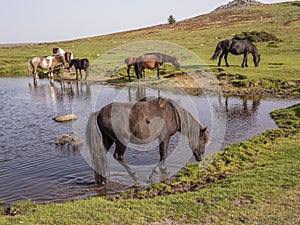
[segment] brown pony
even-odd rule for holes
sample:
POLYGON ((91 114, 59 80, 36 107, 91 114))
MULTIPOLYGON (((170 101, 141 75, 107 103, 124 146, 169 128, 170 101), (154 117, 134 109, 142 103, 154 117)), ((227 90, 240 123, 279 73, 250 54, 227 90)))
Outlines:
POLYGON ((189 111, 181 107, 176 101, 159 97, 160 98, 149 100, 145 98, 135 103, 126 103, 114 102, 104 107, 99 111, 92 113, 89 119, 86 130, 86 141, 90 154, 95 173, 95 179, 97 184, 101 184, 105 183, 108 172, 107 152, 114 143, 116 144, 114 158, 128 171, 129 175, 137 181, 137 175, 124 160, 124 155, 129 142, 136 144, 146 144, 158 139, 159 141, 160 160, 157 166, 153 169, 153 173, 159 169, 163 172, 168 171, 164 164, 167 157, 167 151, 170 139, 177 131, 181 132, 187 139, 190 147, 194 154, 196 161, 202 161, 206 145, 209 141, 209 137, 206 130, 194 117, 189 111), (102 135, 101 139, 99 131, 102 135))
POLYGON ((70 63, 70 62, 74 57, 73 58, 73 53, 70 51, 64 51, 63 49, 59 48, 55 47, 57 48, 54 48, 52 49, 53 55, 60 55, 64 56, 66 61, 68 62, 66 63, 70 63))
POLYGON ((160 78, 160 69, 163 63, 167 62, 172 63, 176 68, 180 67, 180 65, 176 57, 160 53, 147 53, 137 58, 134 64, 134 67, 137 79, 142 78, 142 73, 144 70, 146 68, 151 70, 157 68, 157 76, 159 80, 160 78))
POLYGON ((39 68, 48 70, 48 78, 53 77, 53 72, 54 68, 57 64, 61 62, 64 65, 68 64, 67 63, 64 57, 59 55, 52 55, 54 56, 42 57, 36 57, 28 61, 27 66, 27 72, 29 75, 30 71, 30 67, 32 67, 32 73, 34 81, 37 81, 39 78, 37 73, 37 69, 39 68))

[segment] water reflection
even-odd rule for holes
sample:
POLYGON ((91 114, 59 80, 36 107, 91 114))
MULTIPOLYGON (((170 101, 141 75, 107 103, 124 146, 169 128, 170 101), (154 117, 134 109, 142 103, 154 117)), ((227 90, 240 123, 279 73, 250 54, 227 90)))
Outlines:
MULTIPOLYGON (((272 110, 287 107, 300 101, 294 100, 268 99, 259 98, 253 99, 216 96, 205 96, 191 97, 179 93, 175 94, 167 91, 153 89, 141 86, 120 89, 112 86, 103 86, 99 84, 91 84, 87 82, 66 81, 62 82, 55 82, 51 85, 47 79, 40 79, 38 85, 34 88, 31 78, 0 78, 0 140, 0 200, 10 203, 26 199, 31 199, 38 202, 63 200, 80 198, 97 194, 97 190, 102 189, 94 186, 94 176, 89 163, 89 157, 84 145, 77 150, 55 146, 54 139, 64 133, 74 133, 83 139, 87 120, 90 112, 98 110, 112 101, 136 101, 142 98, 152 96, 160 96, 175 99, 184 107, 192 102, 194 107, 193 111, 201 123, 208 126, 212 136, 215 137, 207 150, 207 154, 211 155, 218 151, 228 144, 246 140, 267 129, 273 129, 275 125, 269 114, 272 110), (78 120, 71 124, 61 124, 53 121, 52 117, 73 113, 78 116, 78 120), (219 137, 216 131, 224 119, 227 131, 223 137, 219 137)), ((126 152, 126 159, 134 168, 139 167, 143 176, 144 172, 143 166, 153 168, 159 160, 159 155, 156 147, 141 150, 132 145, 126 152)), ((125 171, 114 165, 118 165, 109 152, 114 170, 111 175, 115 184, 109 189, 113 191, 120 191, 132 184, 125 171)), ((177 162, 181 160, 181 155, 177 152, 178 136, 171 139, 169 154, 169 170, 176 166, 177 162)))

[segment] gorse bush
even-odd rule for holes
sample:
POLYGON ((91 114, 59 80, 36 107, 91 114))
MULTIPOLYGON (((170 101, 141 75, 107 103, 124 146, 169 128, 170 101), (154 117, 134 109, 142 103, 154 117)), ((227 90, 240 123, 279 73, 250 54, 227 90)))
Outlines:
POLYGON ((248 39, 254 42, 266 42, 273 41, 280 42, 283 41, 275 36, 275 35, 262 31, 263 32, 253 31, 251 32, 243 32, 239 34, 237 34, 232 38, 234 39, 241 40, 248 39))

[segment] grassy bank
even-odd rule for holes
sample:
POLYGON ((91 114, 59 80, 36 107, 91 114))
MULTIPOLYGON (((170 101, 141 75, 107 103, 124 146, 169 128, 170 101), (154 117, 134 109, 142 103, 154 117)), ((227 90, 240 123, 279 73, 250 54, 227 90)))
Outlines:
MULTIPOLYGON (((299 76, 300 66, 298 62, 300 54, 300 16, 299 3, 295 2, 289 2, 280 4, 264 5, 259 7, 229 10, 219 12, 215 12, 179 22, 173 25, 165 24, 148 28, 102 36, 70 41, 54 43, 44 43, 0 48, 0 77, 9 76, 27 76, 26 71, 26 64, 29 59, 36 56, 42 56, 51 54, 51 49, 58 46, 66 50, 71 50, 77 58, 87 57, 93 63, 100 56, 114 48, 137 41, 156 40, 171 42, 182 46, 191 51, 201 58, 214 72, 218 77, 226 93, 241 94, 239 93, 252 94, 273 94, 290 93, 299 95, 300 91, 300 80, 299 76), (217 42, 245 31, 264 31, 273 34, 283 42, 262 42, 256 43, 262 58, 261 66, 257 68, 253 67, 251 56, 249 58, 249 68, 241 68, 242 56, 229 55, 229 64, 232 66, 228 68, 222 67, 221 71, 216 67, 217 62, 208 61, 214 52, 217 42)), ((126 77, 123 79, 117 78, 122 82, 128 81, 126 77)), ((121 73, 121 77, 126 75, 125 69, 121 73)), ((90 79, 94 79, 91 75, 90 79)))
POLYGON ((0 217, 0 224, 187 224, 207 224, 211 223, 226 224, 300 224, 300 184, 299 180, 300 156, 300 104, 288 109, 277 110, 271 114, 280 128, 268 131, 246 142, 229 146, 225 150, 214 157, 207 166, 200 167, 196 164, 191 165, 173 182, 169 184, 160 184, 140 192, 132 192, 111 200, 97 197, 61 204, 52 204, 40 205, 29 202, 17 204, 3 211, 0 217))

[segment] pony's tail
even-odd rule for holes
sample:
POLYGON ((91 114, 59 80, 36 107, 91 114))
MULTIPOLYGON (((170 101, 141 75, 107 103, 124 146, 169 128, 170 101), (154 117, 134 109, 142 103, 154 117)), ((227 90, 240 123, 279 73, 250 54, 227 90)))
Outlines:
POLYGON ((30 59, 27 63, 27 74, 30 74, 31 61, 30 59))
POLYGON ((217 58, 219 55, 222 49, 221 47, 221 43, 219 43, 216 48, 214 54, 210 59, 210 60, 214 61, 216 58, 217 60, 217 58))
POLYGON ((108 175, 108 170, 107 151, 103 144, 102 137, 100 136, 100 132, 97 123, 97 118, 100 112, 100 111, 91 114, 87 124, 85 136, 86 138, 86 142, 88 149, 90 153, 92 163, 95 174, 95 178, 96 184, 102 185, 106 183, 106 179, 108 175))

